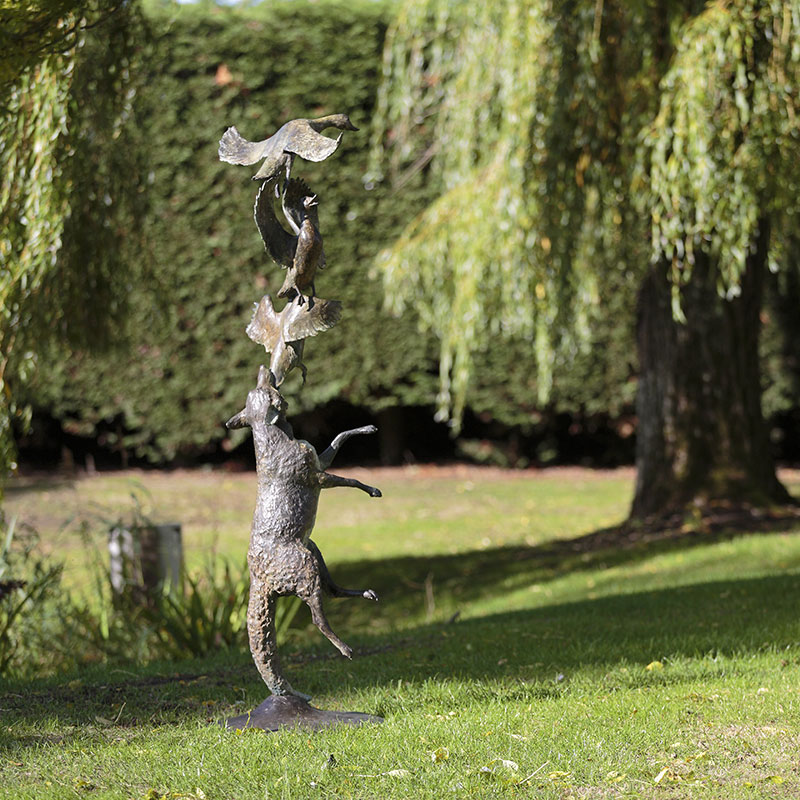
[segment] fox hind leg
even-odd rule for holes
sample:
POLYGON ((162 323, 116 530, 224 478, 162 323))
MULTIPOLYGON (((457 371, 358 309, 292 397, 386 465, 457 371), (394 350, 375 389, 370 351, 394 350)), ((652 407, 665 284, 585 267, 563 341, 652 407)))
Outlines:
POLYGON ((345 643, 332 631, 322 608, 322 590, 320 585, 311 595, 303 598, 311 612, 313 622, 328 640, 347 658, 352 658, 352 649, 345 643))
POLYGON ((337 598, 348 597, 361 597, 378 602, 378 595, 371 589, 349 589, 342 587, 335 583, 331 576, 320 550, 313 541, 308 539, 307 546, 317 562, 318 568, 323 590, 330 595, 337 598))

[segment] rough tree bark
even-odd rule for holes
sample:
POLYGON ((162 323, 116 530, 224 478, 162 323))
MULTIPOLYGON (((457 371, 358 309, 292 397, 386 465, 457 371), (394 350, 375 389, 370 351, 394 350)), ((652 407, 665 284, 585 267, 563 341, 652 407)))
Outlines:
POLYGON ((640 361, 638 396, 637 480, 631 515, 633 519, 667 515, 692 503, 706 504, 721 501, 761 505, 791 502, 790 496, 777 478, 762 410, 758 346, 761 305, 766 274, 769 225, 763 220, 741 280, 741 295, 730 301, 718 296, 713 259, 699 253, 691 279, 680 295, 686 323, 675 322, 671 309, 670 288, 663 263, 652 268, 643 282, 638 299, 637 337, 640 361))

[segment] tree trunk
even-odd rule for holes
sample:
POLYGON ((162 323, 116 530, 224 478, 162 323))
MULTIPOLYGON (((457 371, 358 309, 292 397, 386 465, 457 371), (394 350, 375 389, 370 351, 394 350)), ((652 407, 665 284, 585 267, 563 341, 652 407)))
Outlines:
POLYGON ((706 504, 718 501, 763 505, 792 500, 777 478, 769 445, 768 430, 762 415, 758 346, 761 307, 769 236, 769 225, 763 221, 741 280, 741 295, 730 301, 718 297, 713 259, 698 253, 690 282, 680 292, 686 323, 678 323, 672 315, 670 286, 663 263, 651 269, 640 288, 637 329, 640 369, 638 392, 637 479, 631 514, 632 519, 666 515, 693 503, 706 504))

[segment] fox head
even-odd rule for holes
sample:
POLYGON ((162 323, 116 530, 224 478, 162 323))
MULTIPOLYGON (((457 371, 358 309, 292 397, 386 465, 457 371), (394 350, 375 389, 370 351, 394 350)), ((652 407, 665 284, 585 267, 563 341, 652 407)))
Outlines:
POLYGON ((252 427, 256 424, 263 423, 274 425, 286 410, 287 404, 270 380, 271 375, 268 369, 262 365, 259 370, 257 385, 255 389, 251 390, 248 394, 245 408, 226 422, 226 427, 232 429, 248 426, 252 427))

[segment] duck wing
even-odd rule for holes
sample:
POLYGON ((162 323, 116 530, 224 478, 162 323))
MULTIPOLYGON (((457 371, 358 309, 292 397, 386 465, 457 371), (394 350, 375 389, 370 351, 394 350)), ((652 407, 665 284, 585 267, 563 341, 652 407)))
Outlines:
POLYGON ((272 149, 272 137, 258 142, 252 142, 243 138, 235 127, 229 127, 225 132, 219 142, 218 154, 220 160, 228 163, 240 165, 251 165, 264 158, 272 149))
POLYGON ((290 302, 282 312, 284 341, 291 342, 314 336, 333 327, 339 322, 341 315, 341 302, 334 300, 324 300, 317 298, 309 310, 309 303, 305 303, 301 306, 294 302, 290 302))
POLYGON ((255 342, 263 345, 268 352, 272 352, 281 341, 281 319, 274 309, 269 295, 264 295, 261 300, 256 306, 251 320, 246 329, 247 335, 255 342))
POLYGON ((325 160, 337 150, 343 134, 339 135, 335 140, 313 130, 306 120, 297 120, 293 122, 302 124, 294 124, 289 132, 283 145, 283 150, 295 154, 308 161, 317 162, 325 160))
POLYGON ((285 230, 276 217, 273 204, 273 189, 275 185, 275 181, 265 181, 261 186, 256 196, 254 207, 254 218, 264 244, 266 251, 275 262, 283 267, 289 267, 293 263, 296 247, 296 237, 285 230))

